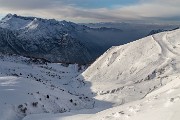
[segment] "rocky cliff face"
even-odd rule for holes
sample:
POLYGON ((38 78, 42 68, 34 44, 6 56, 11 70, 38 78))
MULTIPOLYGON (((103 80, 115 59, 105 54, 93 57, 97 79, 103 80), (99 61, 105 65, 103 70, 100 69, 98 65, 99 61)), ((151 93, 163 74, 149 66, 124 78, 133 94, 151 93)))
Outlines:
POLYGON ((15 43, 17 39, 13 32, 7 29, 1 28, 0 29, 0 52, 3 53, 7 53, 11 54, 16 53, 17 55, 18 51, 14 48, 14 43, 15 43))

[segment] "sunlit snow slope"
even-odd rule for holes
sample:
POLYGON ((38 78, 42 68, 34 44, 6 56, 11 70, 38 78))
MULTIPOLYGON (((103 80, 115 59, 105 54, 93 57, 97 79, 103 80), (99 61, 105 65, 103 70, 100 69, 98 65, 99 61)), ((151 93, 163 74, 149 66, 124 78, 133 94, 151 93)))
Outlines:
MULTIPOLYGON (((84 114, 83 109, 80 113, 74 112, 63 114, 58 114, 54 115, 50 114, 46 115, 37 115, 27 116, 24 120, 68 120, 112 120, 179 120, 180 118, 179 112, 180 112, 179 106, 180 104, 180 62, 180 30, 174 30, 176 31, 165 32, 150 36, 122 46, 114 47, 110 49, 99 58, 83 73, 77 77, 74 81, 84 79, 86 84, 82 86, 77 89, 80 93, 85 91, 81 91, 90 84, 91 92, 95 93, 94 98, 97 100, 112 103, 112 107, 103 111, 99 112, 95 114, 91 114, 91 112, 84 114)), ((95 103, 95 109, 104 107, 106 104, 95 103)))
POLYGON ((124 103, 143 98, 147 94, 155 89, 159 88, 165 84, 169 81, 168 76, 169 75, 173 74, 178 72, 178 65, 176 64, 179 57, 178 50, 179 52, 178 38, 179 30, 175 31, 162 33, 147 37, 142 39, 122 46, 114 47, 109 50, 103 55, 83 73, 84 78, 92 83, 92 91, 98 94, 98 99, 117 103, 118 104, 123 102, 124 103))
POLYGON ((180 98, 179 94, 180 90, 180 49, 180 30, 177 30, 169 32, 165 32, 147 37, 137 41, 122 46, 114 47, 109 50, 103 55, 90 67, 83 73, 85 79, 92 82, 92 90, 98 94, 96 98, 100 100, 113 102, 117 107, 98 113, 90 119, 124 120, 122 119, 137 120, 160 120, 164 119, 169 120, 179 120, 180 118, 179 112, 180 98), (118 105, 120 104, 125 104, 119 107, 118 105))

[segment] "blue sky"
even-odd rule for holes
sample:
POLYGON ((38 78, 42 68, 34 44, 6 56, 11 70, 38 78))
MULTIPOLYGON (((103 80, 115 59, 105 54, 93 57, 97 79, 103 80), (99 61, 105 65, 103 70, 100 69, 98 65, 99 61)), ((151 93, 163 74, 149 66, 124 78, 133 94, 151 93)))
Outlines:
POLYGON ((168 23, 176 22, 180 23, 180 0, 0 0, 0 17, 4 16, 4 15, 9 13, 21 15, 26 16, 33 16, 45 18, 54 18, 60 20, 66 20, 76 22, 132 22, 170 22, 168 23))
POLYGON ((138 0, 66 0, 65 3, 69 4, 73 4, 79 7, 88 8, 111 8, 118 5, 118 6, 122 6, 134 4, 138 2, 138 0))

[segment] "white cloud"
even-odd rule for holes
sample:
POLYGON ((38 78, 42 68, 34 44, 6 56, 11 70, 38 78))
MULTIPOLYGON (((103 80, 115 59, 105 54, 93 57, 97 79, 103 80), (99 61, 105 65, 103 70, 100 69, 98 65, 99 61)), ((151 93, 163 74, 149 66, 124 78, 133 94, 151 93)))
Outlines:
POLYGON ((123 6, 111 8, 99 8, 95 9, 85 8, 81 8, 73 5, 67 4, 61 1, 55 0, 50 1, 50 0, 38 0, 16 0, 16 2, 12 2, 12 0, 0 0, 0 14, 11 13, 16 13, 22 15, 28 15, 41 17, 46 18, 53 18, 60 19, 60 20, 64 19, 77 22, 85 22, 106 21, 131 21, 135 20, 148 21, 153 21, 151 20, 158 21, 169 20, 180 21, 180 6, 180 0, 150 0, 152 1, 145 0, 141 0, 136 4, 127 6, 123 6))

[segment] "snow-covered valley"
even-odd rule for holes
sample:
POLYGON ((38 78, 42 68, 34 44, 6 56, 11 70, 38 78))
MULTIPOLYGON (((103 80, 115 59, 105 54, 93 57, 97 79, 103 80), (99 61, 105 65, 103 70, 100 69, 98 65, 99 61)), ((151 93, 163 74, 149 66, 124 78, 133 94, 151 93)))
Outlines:
MULTIPOLYGON (((0 57, 0 65, 1 63, 0 72, 0 97, 1 95, 0 102, 0 120, 21 120, 24 116, 32 114, 47 113, 60 113, 67 112, 71 110, 77 110, 87 108, 93 108, 94 100, 88 97, 83 94, 79 94, 73 91, 71 84, 71 80, 75 77, 80 74, 85 67, 84 66, 72 65, 49 63, 44 63, 40 60, 32 60, 28 58, 15 56, 4 56, 4 55, 0 57)), ((81 83, 77 81, 77 85, 81 83)))
POLYGON ((88 67, 75 64, 48 63, 44 61, 36 59, 32 59, 14 55, 1 55, 0 60, 0 108, 0 120, 85 120, 145 120, 179 120, 180 90, 180 40, 180 29, 172 31, 164 32, 146 37, 141 39, 124 45, 112 47, 96 60, 93 64, 88 67))

